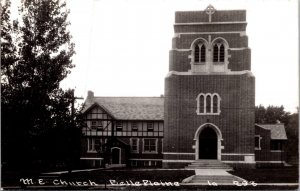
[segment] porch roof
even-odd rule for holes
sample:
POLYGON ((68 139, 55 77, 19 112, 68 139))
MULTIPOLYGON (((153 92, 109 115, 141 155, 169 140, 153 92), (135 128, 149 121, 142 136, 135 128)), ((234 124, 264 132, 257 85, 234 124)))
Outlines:
POLYGON ((287 140, 287 137, 285 129, 284 124, 256 124, 256 125, 265 129, 267 129, 271 131, 271 139, 274 140, 287 140))

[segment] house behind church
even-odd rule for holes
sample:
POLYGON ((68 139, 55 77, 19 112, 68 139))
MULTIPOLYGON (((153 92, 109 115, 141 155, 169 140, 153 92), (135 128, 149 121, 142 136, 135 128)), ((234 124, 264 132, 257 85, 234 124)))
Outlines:
POLYGON ((162 166, 162 152, 164 129, 163 106, 164 102, 163 97, 94 97, 93 92, 89 91, 85 104, 85 109, 83 110, 86 126, 82 128, 82 155, 81 159, 87 166, 100 166, 105 162, 109 164, 125 164, 129 166, 162 166))

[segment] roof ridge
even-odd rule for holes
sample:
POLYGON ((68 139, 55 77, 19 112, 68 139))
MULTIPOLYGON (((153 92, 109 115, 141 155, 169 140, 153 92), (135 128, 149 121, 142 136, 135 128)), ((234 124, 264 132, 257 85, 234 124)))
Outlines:
POLYGON ((109 96, 98 96, 96 97, 89 98, 89 103, 84 107, 88 108, 93 107, 92 103, 97 103, 99 107, 103 107, 101 108, 112 116, 117 119, 144 120, 164 120, 164 97, 144 97, 146 96, 141 97, 133 96, 129 97, 121 96, 117 97, 109 96))

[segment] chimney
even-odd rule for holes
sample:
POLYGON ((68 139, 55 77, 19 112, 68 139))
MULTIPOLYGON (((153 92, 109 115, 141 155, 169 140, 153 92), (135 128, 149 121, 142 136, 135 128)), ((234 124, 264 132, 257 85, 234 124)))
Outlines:
POLYGON ((94 98, 94 92, 89 90, 88 92, 87 99, 90 100, 94 98))

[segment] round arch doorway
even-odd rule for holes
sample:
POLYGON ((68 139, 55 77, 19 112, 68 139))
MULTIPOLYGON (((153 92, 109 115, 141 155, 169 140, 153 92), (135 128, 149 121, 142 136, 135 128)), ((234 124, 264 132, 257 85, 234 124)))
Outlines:
POLYGON ((194 137, 195 145, 194 144, 195 152, 195 160, 197 160, 207 158, 215 158, 211 160, 221 160, 221 150, 225 147, 223 147, 221 142, 223 141, 222 134, 220 130, 215 124, 211 123, 205 123, 198 127, 198 128, 195 133, 194 137), (217 156, 211 157, 214 154, 209 154, 205 152, 203 157, 203 151, 210 149, 215 152, 217 156), (199 152, 201 149, 201 156, 200 156, 199 152), (210 141, 214 143, 210 144, 210 141), (211 129, 212 130, 214 131, 212 133, 211 129))
POLYGON ((208 127, 207 127, 203 129, 199 135, 199 147, 198 145, 199 151, 199 159, 217 159, 218 147, 218 137, 214 130, 212 128, 208 127))

